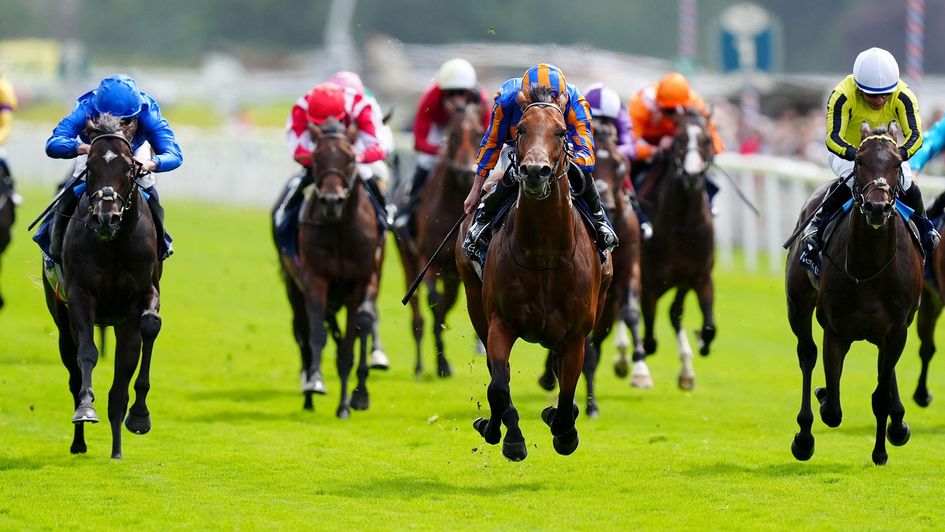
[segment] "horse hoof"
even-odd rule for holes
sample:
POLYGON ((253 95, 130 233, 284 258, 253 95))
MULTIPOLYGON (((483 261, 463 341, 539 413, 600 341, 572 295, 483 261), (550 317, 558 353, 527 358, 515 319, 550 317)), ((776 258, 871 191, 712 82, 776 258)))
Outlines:
POLYGON ((129 412, 125 420, 125 425, 128 431, 134 434, 143 435, 148 433, 151 429, 151 420, 150 415, 140 416, 135 415, 129 412))
POLYGON ((451 367, 448 362, 447 363, 445 359, 438 363, 438 369, 437 373, 438 377, 443 378, 447 378, 452 376, 452 372, 451 367))
POLYGON ((554 375, 549 373, 545 373, 539 377, 538 382, 539 386, 543 389, 547 391, 554 391, 556 384, 556 379, 554 375))
POLYGON ((689 391, 693 389, 695 383, 694 376, 680 375, 678 378, 678 385, 680 389, 684 390, 689 391))
POLYGON ((913 398, 917 405, 924 408, 929 406, 931 402, 932 398, 931 394, 927 392, 921 393, 918 391, 916 391, 913 398))
POLYGON ((713 327, 703 327, 702 331, 697 330, 695 335, 698 341, 699 347, 699 351, 702 356, 708 356, 710 353, 710 343, 714 340, 716 333, 716 329, 713 327))
POLYGON ((387 371, 389 368, 389 361, 386 355, 383 351, 378 350, 374 350, 371 355, 370 365, 370 369, 374 369, 378 370, 387 371))
POLYGON ((99 421, 95 409, 90 406, 79 406, 76 410, 72 419, 73 424, 87 423, 85 422, 94 423, 98 423, 99 421))
POLYGON ((367 410, 370 404, 368 392, 366 390, 356 389, 352 392, 351 404, 351 408, 358 410, 367 410))
POLYGON ((86 443, 82 442, 80 443, 73 443, 70 448, 70 454, 85 454, 87 451, 86 443))
POLYGON ((880 466, 886 465, 888 459, 888 455, 885 450, 879 451, 874 450, 872 454, 872 459, 875 465, 880 466))
POLYGON ((649 338, 643 340, 643 346, 644 350, 647 355, 651 355, 655 353, 657 348, 657 343, 655 338, 649 338))
POLYGON ((599 417, 599 410, 596 403, 589 402, 586 407, 585 411, 587 416, 592 419, 595 419, 599 417))
POLYGON ((800 433, 797 433, 792 441, 791 448, 792 453, 795 458, 800 461, 806 461, 810 459, 814 452, 814 439, 812 435, 803 438, 800 433))
POLYGON ((546 425, 550 427, 556 416, 557 409, 553 406, 549 406, 544 409, 541 414, 541 418, 546 424, 546 425))
POLYGON ((317 374, 308 379, 303 381, 302 386, 302 391, 306 393, 315 393, 321 395, 327 394, 327 389, 320 374, 317 374))
POLYGON ((312 396, 312 392, 305 392, 304 397, 303 409, 309 411, 313 411, 314 409, 313 401, 312 396))
POLYGON ((570 455, 575 451, 579 443, 579 438, 576 429, 574 429, 563 435, 553 437, 553 445, 556 452, 561 455, 570 455))
POLYGON ((617 377, 622 379, 627 377, 629 372, 629 366, 625 357, 620 357, 618 356, 614 363, 614 372, 617 377))
POLYGON ((891 422, 887 428, 887 438, 890 443, 895 446, 903 446, 908 442, 911 436, 911 428, 903 421, 900 427, 895 427, 891 422))
POLYGON ((507 438, 503 443, 502 452, 505 457, 510 461, 517 462, 524 460, 527 456, 527 449, 525 441, 515 442, 509 442, 507 438))
POLYGON ((481 417, 475 420, 473 424, 474 429, 484 438, 487 443, 494 445, 499 443, 501 436, 501 432, 497 430, 493 432, 490 429, 489 421, 481 417))
POLYGON ((348 406, 344 405, 343 406, 339 406, 337 410, 336 415, 339 419, 350 419, 350 410, 348 406))
POLYGON ((826 408, 826 402, 821 402, 820 412, 821 418, 825 425, 832 428, 838 427, 842 421, 842 415, 839 410, 835 411, 826 408))
POLYGON ((120 460, 123 458, 122 453, 118 452, 120 453, 113 453, 110 457, 114 460, 120 460))

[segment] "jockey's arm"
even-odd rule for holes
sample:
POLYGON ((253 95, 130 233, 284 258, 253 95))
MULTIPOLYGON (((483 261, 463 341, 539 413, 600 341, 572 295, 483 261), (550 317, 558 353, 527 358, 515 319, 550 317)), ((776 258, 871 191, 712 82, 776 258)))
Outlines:
POLYGON ((904 143, 899 146, 900 155, 904 160, 908 160, 921 148, 923 141, 921 119, 918 112, 918 104, 915 96, 908 87, 904 87, 897 95, 896 108, 901 121, 900 125, 905 139, 904 143))
POLYGON ((65 116, 57 125, 54 129, 51 137, 47 140, 46 147, 46 155, 52 158, 67 159, 74 158, 79 155, 78 148, 82 143, 78 138, 84 129, 87 117, 85 106, 80 103, 70 114, 65 116))
POLYGON ((143 127, 147 133, 147 139, 155 153, 150 160, 154 163, 152 170, 156 172, 165 172, 173 170, 179 167, 183 161, 181 150, 167 120, 162 117, 159 109, 156 105, 152 105, 139 118, 139 127, 143 127))
POLYGON ((413 131, 416 151, 432 155, 437 155, 440 147, 429 143, 428 138, 433 122, 433 116, 440 104, 439 97, 440 92, 434 85, 427 89, 421 98, 416 114, 413 131))
POLYGON ((656 153, 656 148, 644 139, 644 135, 651 120, 651 113, 643 101, 639 92, 632 97, 628 106, 628 113, 633 130, 636 136, 635 147, 635 158, 632 160, 643 161, 650 160, 656 153))
POLYGON ((13 116, 12 109, 0 107, 0 145, 4 144, 8 139, 12 130, 13 116))
POLYGON ((291 111, 290 115, 286 123, 286 137, 289 151, 294 160, 306 168, 311 166, 312 159, 311 159, 314 146, 308 126, 308 120, 306 112, 302 106, 305 101, 304 96, 296 102, 291 111))
POLYGON ((628 114, 624 109, 620 110, 615 121, 616 125, 618 138, 617 139, 618 151, 630 160, 634 160, 636 156, 635 141, 632 128, 633 127, 628 114))
POLYGON ((856 148, 846 141, 843 137, 843 132, 846 130, 851 103, 846 94, 839 90, 834 90, 828 100, 826 125, 827 123, 826 144, 828 149, 833 153, 846 160, 854 160, 856 152, 856 148))
POLYGON ((359 155, 359 162, 363 164, 368 164, 386 159, 386 153, 377 138, 377 134, 372 117, 372 109, 370 105, 366 105, 355 118, 354 121, 358 129, 358 142, 364 148, 359 155))
POLYGON ((591 113, 589 105, 584 98, 575 92, 569 98, 569 104, 566 116, 570 139, 573 150, 573 156, 572 161, 576 164, 588 175, 593 173, 595 163, 594 144, 591 123, 591 113))
POLYGON ((940 153, 945 146, 945 120, 940 120, 924 132, 923 144, 909 160, 912 169, 916 172, 920 172, 929 161, 940 153))
POLYGON ((477 175, 484 180, 496 165, 503 145, 509 138, 513 105, 518 105, 515 99, 518 89, 513 80, 508 80, 496 94, 489 124, 485 132, 477 154, 477 175))

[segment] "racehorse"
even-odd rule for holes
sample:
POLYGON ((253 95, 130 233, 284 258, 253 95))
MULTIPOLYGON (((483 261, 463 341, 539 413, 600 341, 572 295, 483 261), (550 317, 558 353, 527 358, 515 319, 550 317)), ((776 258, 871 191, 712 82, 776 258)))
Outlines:
POLYGON ((75 401, 75 431, 71 453, 85 453, 84 424, 99 422, 93 405, 92 372, 100 355, 93 340, 95 326, 114 326, 116 336, 114 381, 109 393, 108 416, 112 431, 112 458, 121 458, 121 420, 132 433, 145 434, 150 430, 152 421, 145 401, 150 388, 150 364, 154 342, 161 328, 159 286, 162 271, 154 223, 145 198, 136 180, 139 169, 132 157, 130 140, 134 136, 136 123, 123 124, 118 118, 104 114, 87 124, 86 134, 90 141, 87 165, 87 192, 80 198, 75 215, 69 222, 64 234, 61 286, 53 287, 47 274, 43 276, 47 306, 58 328, 60 356, 70 375, 69 385, 75 401), (136 399, 125 417, 129 399, 128 387, 141 354, 141 368, 134 386, 136 399))
POLYGON ((945 273, 945 246, 939 245, 931 259, 931 267, 935 281, 926 280, 923 287, 923 291, 917 317, 917 330, 920 341, 920 347, 919 351, 922 367, 916 389, 913 396, 914 401, 921 407, 927 407, 932 400, 932 396, 927 387, 928 368, 931 360, 936 350, 934 339, 935 326, 941 314, 945 300, 945 292, 942 287, 945 273))
MULTIPOLYGON (((15 220, 15 205, 13 199, 13 190, 7 187, 7 165, 0 161, 0 257, 8 246, 11 240, 11 232, 12 226, 15 220)), ((4 307, 4 299, 0 293, 0 308, 4 307)))
MULTIPOLYGON (((814 439, 811 432, 813 418, 810 401, 811 377, 817 358, 817 347, 812 338, 811 319, 815 309, 818 321, 824 329, 823 354, 826 386, 815 390, 823 422, 831 428, 841 424, 840 381, 844 359, 853 340, 866 340, 878 347, 878 382, 872 397, 872 407, 876 422, 876 433, 872 459, 876 465, 885 464, 888 458, 884 436, 895 446, 905 445, 910 436, 910 429, 903 420, 905 411, 899 396, 894 368, 906 342, 907 330, 917 310, 923 282, 921 253, 910 237, 909 230, 897 214, 896 191, 901 185, 901 160, 895 135, 899 131, 896 124, 871 130, 865 122, 861 132, 863 140, 857 151, 852 179, 853 205, 849 214, 838 221, 832 235, 823 246, 823 262, 819 282, 797 261, 803 244, 796 240, 789 251, 786 269, 786 291, 789 323, 797 341, 797 353, 802 375, 802 400, 797 419, 800 430, 794 437, 791 448, 797 460, 808 460, 814 452, 814 439)), ((798 227, 820 203, 826 189, 826 184, 815 191, 804 207, 799 218, 798 227)))
POLYGON ((491 378, 488 390, 490 419, 476 419, 473 425, 489 444, 497 444, 501 437, 501 422, 507 427, 502 453, 510 460, 517 461, 527 457, 525 441, 519 426, 519 415, 511 400, 509 359, 513 344, 519 338, 540 344, 553 351, 560 385, 557 407, 549 406, 542 413, 542 418, 552 431, 554 448, 560 454, 569 455, 578 447, 579 439, 575 425, 578 409, 574 401, 575 388, 583 366, 586 339, 601 313, 612 272, 609 252, 601 262, 592 232, 572 204, 568 173, 571 163, 567 151, 568 133, 563 113, 567 105, 567 94, 555 99, 548 86, 534 85, 529 90, 528 98, 521 92, 518 101, 524 112, 517 127, 516 160, 513 173, 519 182, 518 200, 501 227, 497 228, 487 253, 481 281, 461 248, 463 239, 457 239, 456 258, 466 291, 468 312, 475 329, 487 347, 487 362, 491 378))
POLYGON ((357 171, 357 156, 351 142, 355 133, 333 119, 321 127, 311 126, 315 145, 312 169, 314 180, 311 193, 302 206, 299 231, 299 258, 280 253, 283 278, 293 314, 293 333, 302 354, 304 409, 313 410, 312 393, 318 393, 313 383, 321 381, 321 360, 327 337, 325 325, 329 326, 337 346, 336 364, 341 384, 341 395, 336 414, 339 418, 350 418, 350 409, 363 410, 369 408, 369 396, 366 384, 368 373, 367 349, 369 336, 376 318, 376 310, 366 295, 378 267, 377 254, 383 233, 377 225, 376 214, 357 171), (358 385, 348 397, 348 378, 353 365, 355 338, 359 339, 360 354, 357 372, 358 385), (343 306, 347 311, 346 330, 342 336, 335 315, 343 306))
MULTIPOLYGON (((586 348, 583 372, 587 386, 587 399, 586 412, 589 417, 597 417, 599 411, 594 390, 594 379, 604 341, 609 335, 617 317, 626 324, 632 334, 634 342, 634 361, 643 359, 645 355, 639 330, 640 258, 641 234, 638 220, 623 189, 624 180, 629 176, 629 161, 617 150, 617 131, 613 124, 594 121, 595 161, 594 181, 621 244, 613 252, 613 278, 607 293, 602 313, 597 321, 586 348)), ((553 357, 549 351, 544 373, 539 379, 540 385, 547 390, 554 389, 553 357)), ((623 364, 623 377, 627 374, 626 356, 618 358, 616 365, 623 364)), ((633 382, 641 382, 636 375, 633 382)))
MULTIPOLYGON (((706 191, 705 173, 714 154, 705 116, 696 111, 686 110, 675 114, 676 130, 671 149, 656 161, 640 189, 641 206, 653 222, 654 232, 652 237, 643 243, 641 305, 644 324, 644 348, 647 355, 655 353, 657 345, 653 325, 657 302, 661 296, 672 288, 676 288, 675 296, 668 313, 676 335, 681 364, 678 384, 681 389, 691 389, 696 381, 692 363, 693 353, 688 338, 682 327, 682 316, 685 297, 690 290, 695 290, 703 316, 703 327, 698 333, 701 355, 707 356, 716 333, 713 313, 714 291, 712 272, 714 261, 714 226, 706 191)), ((646 363, 634 356, 635 366, 646 363)))
MULTIPOLYGON (((478 104, 470 104, 460 107, 447 103, 452 115, 445 133, 445 153, 431 173, 418 205, 416 244, 405 242, 400 246, 401 258, 408 284, 416 278, 421 267, 428 262, 457 218, 463 211, 463 203, 476 175, 476 157, 480 141, 484 133, 478 104)), ((434 318, 433 329, 437 361, 437 376, 449 377, 452 371, 445 353, 443 334, 446 327, 446 316, 455 304, 458 296, 460 280, 453 251, 455 235, 436 256, 424 276, 424 283, 427 289, 428 303, 434 318)), ((417 294, 410 298, 413 331, 416 343, 416 375, 421 375, 423 367, 421 347, 424 325, 417 294)))

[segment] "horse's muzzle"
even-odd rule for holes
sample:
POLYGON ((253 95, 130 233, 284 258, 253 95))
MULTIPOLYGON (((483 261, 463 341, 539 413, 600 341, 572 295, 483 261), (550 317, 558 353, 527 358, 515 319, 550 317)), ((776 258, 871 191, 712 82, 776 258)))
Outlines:
POLYGON ((318 200, 321 208, 323 210, 325 222, 330 223, 335 223, 341 220, 343 216, 346 200, 346 196, 342 194, 325 194, 318 200))
POLYGON ((546 164, 522 164, 519 168, 519 175, 522 185, 522 190, 525 195, 534 199, 542 199, 547 198, 550 193, 551 178, 553 174, 553 168, 546 164))
POLYGON ((891 202, 867 201, 861 205, 861 211, 866 217, 869 224, 875 228, 879 228, 885 224, 895 211, 891 202))

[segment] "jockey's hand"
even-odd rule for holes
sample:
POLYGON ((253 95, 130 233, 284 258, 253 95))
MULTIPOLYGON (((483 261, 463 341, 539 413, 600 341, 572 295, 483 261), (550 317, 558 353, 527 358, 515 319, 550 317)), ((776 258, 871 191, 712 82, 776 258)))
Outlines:
POLYGON ((666 135, 661 138, 658 144, 658 149, 660 152, 664 152, 668 150, 672 146, 674 139, 672 136, 666 135))
POLYGON ((135 158, 136 163, 140 165, 141 170, 140 171, 141 174, 152 172, 156 170, 156 162, 150 159, 143 160, 135 158))
POLYGON ((91 145, 83 143, 78 146, 77 151, 77 155, 89 154, 90 146, 91 145))
POLYGON ((478 206, 480 202, 481 186, 476 186, 474 185, 467 196, 464 202, 464 210, 466 214, 472 214, 478 206))

